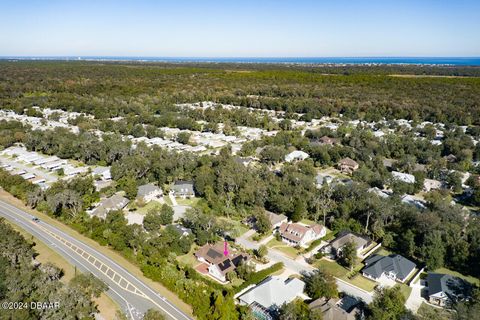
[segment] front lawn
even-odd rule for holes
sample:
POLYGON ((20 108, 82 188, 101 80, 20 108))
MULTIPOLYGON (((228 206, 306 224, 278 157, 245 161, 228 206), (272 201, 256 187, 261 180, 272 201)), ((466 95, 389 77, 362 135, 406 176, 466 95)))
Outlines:
POLYGON ((234 239, 235 238, 239 237, 245 233, 250 230, 249 228, 240 221, 231 219, 223 218, 218 218, 221 220, 225 222, 231 226, 231 235, 234 239))
POLYGON ((411 287, 405 284, 398 283, 394 286, 400 288, 400 291, 407 301, 411 293, 412 289, 411 287))
POLYGON ((189 266, 193 267, 199 264, 200 262, 195 258, 194 253, 198 248, 199 247, 195 244, 193 244, 190 250, 187 254, 179 256, 177 256, 177 261, 185 265, 189 265, 189 266))
POLYGON ((342 278, 341 279, 369 292, 373 291, 374 289, 377 285, 377 283, 373 281, 366 278, 360 274, 357 274, 356 276, 350 279, 346 277, 342 278))
POLYGON ((156 201, 151 201, 142 207, 137 206, 136 208, 137 208, 135 212, 139 214, 145 215, 152 209, 160 210, 162 206, 162 204, 156 201))
POLYGON ((372 254, 372 255, 375 254, 383 256, 387 256, 391 254, 392 254, 392 252, 388 250, 383 247, 380 247, 378 250, 373 253, 372 254))
POLYGON ((277 241, 275 238, 271 240, 266 244, 268 248, 275 249, 279 251, 280 251, 293 259, 295 259, 296 258, 298 254, 298 250, 293 247, 288 245, 281 241, 277 241))
POLYGON ((200 200, 202 198, 194 197, 192 198, 177 198, 176 200, 178 204, 179 205, 183 205, 188 206, 195 207, 200 200))
MULTIPOLYGON (((332 275, 342 280, 350 283, 356 286, 369 292, 373 290, 377 283, 362 276, 360 273, 351 278, 347 276, 352 273, 350 270, 344 267, 333 261, 329 261, 324 259, 322 259, 315 262, 314 265, 321 270, 325 270, 332 275)), ((358 271, 363 268, 363 264, 359 263, 354 269, 354 271, 358 271)))

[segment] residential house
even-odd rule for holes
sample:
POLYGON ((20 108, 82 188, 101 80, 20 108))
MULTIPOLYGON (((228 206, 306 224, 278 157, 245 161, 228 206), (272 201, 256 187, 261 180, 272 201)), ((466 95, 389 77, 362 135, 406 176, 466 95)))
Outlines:
POLYGON ((432 273, 428 273, 427 278, 428 301, 433 304, 444 307, 449 306, 457 301, 467 300, 471 295, 472 285, 461 278, 446 274, 432 273))
POLYGON ((415 176, 410 174, 398 172, 397 171, 393 171, 391 172, 393 179, 403 182, 407 183, 411 183, 411 184, 415 183, 415 176))
POLYGON ((316 177, 316 186, 317 188, 321 188, 325 183, 328 184, 329 184, 334 180, 334 176, 331 175, 326 173, 318 173, 316 177))
POLYGON ((339 144, 339 140, 335 138, 333 138, 326 136, 324 136, 320 138, 319 137, 318 141, 320 145, 334 145, 339 144))
POLYGON ((398 161, 398 160, 386 158, 382 160, 383 166, 388 169, 394 168, 393 167, 398 161))
POLYGON ((419 209, 425 209, 426 207, 426 201, 421 198, 417 196, 405 194, 401 198, 402 203, 413 205, 417 207, 419 209))
POLYGON ((426 192, 428 192, 432 190, 437 190, 442 188, 443 187, 443 183, 441 181, 432 179, 424 179, 423 190, 426 192))
POLYGON ((254 158, 252 157, 235 157, 235 162, 244 166, 247 167, 254 161, 254 158))
POLYGON ((374 255, 368 258, 364 262, 365 266, 362 271, 362 274, 366 277, 371 279, 375 281, 379 281, 383 277, 396 281, 403 283, 415 272, 416 264, 400 255, 396 254, 393 254, 388 256, 374 255))
POLYGON ((37 165, 42 165, 47 163, 56 161, 60 159, 56 156, 51 156, 46 158, 44 157, 40 158, 34 161, 34 164, 37 165))
POLYGON ((355 161, 353 159, 346 157, 348 158, 341 159, 338 164, 338 168, 342 173, 351 174, 359 168, 359 164, 355 161))
POLYGON ((315 240, 322 238, 326 235, 326 229, 323 225, 316 224, 312 226, 306 226, 296 223, 285 223, 285 222, 280 225, 279 230, 280 235, 283 241, 288 244, 294 246, 304 246, 308 243, 315 240))
POLYGON ((100 179, 105 181, 107 180, 111 180, 111 174, 110 167, 106 167, 98 166, 92 170, 92 175, 101 177, 100 178, 100 179))
POLYGON ((287 223, 288 220, 286 216, 282 214, 278 214, 268 211, 265 212, 271 224, 273 229, 276 229, 280 227, 283 223, 287 223))
POLYGON ((212 245, 208 244, 205 245, 195 252, 195 256, 199 261, 204 263, 208 265, 208 271, 209 275, 218 280, 222 282, 228 282, 226 277, 229 272, 234 271, 239 265, 248 261, 249 257, 247 254, 235 252, 231 250, 225 256, 223 243, 217 243, 216 245, 212 245))
POLYGON ((301 161, 306 159, 310 156, 305 152, 297 150, 291 152, 285 156, 285 161, 288 162, 297 161, 301 161))
POLYGON ((140 186, 139 186, 137 194, 137 200, 140 200, 146 203, 150 202, 151 201, 158 201, 162 198, 163 192, 161 188, 155 185, 150 183, 151 184, 147 184, 140 186))
POLYGON ((285 278, 271 276, 266 279, 241 295, 238 299, 241 305, 249 306, 253 314, 258 315, 258 319, 266 319, 270 320, 274 318, 279 309, 282 305, 290 302, 298 298, 304 299, 307 298, 303 293, 305 284, 304 282, 296 278, 285 279, 285 278))
POLYGON ((317 310, 321 311, 323 320, 356 320, 362 318, 362 311, 359 307, 359 301, 353 298, 348 296, 344 296, 343 298, 332 298, 328 299, 323 297, 317 299, 313 301, 308 305, 311 310, 317 310))
POLYGON ((179 237, 187 237, 193 235, 193 234, 192 230, 183 226, 178 224, 175 224, 170 226, 181 236, 179 237))
POLYGON ((176 181, 172 187, 172 191, 174 196, 184 198, 191 197, 195 196, 194 187, 194 183, 191 181, 176 181))
POLYGON ((457 161, 457 157, 455 155, 451 154, 448 155, 443 158, 448 162, 452 163, 457 161))
POLYGON ((35 174, 27 172, 27 173, 22 174, 21 177, 26 180, 30 180, 35 178, 36 177, 35 174))
POLYGON ((382 198, 386 198, 390 197, 390 194, 385 191, 378 188, 378 187, 368 188, 368 192, 373 193, 382 198))
POLYGON ((63 175, 70 178, 82 173, 86 172, 89 169, 86 167, 75 167, 71 165, 68 164, 64 166, 60 168, 58 168, 63 170, 63 175))
POLYGON ((58 160, 58 161, 46 163, 40 166, 44 169, 52 171, 56 170, 62 166, 66 164, 67 164, 67 160, 58 160))
POLYGON ((116 194, 108 198, 102 200, 96 208, 91 211, 91 216, 96 216, 102 219, 105 219, 108 212, 110 211, 117 210, 121 210, 126 207, 129 202, 129 200, 121 195, 116 194))
POLYGON ((355 245, 357 253, 357 256, 361 256, 362 251, 363 251, 373 242, 369 238, 351 232, 345 231, 347 232, 342 232, 333 240, 326 246, 322 250, 324 253, 329 254, 334 258, 341 256, 341 252, 344 246, 349 242, 353 242, 355 245))

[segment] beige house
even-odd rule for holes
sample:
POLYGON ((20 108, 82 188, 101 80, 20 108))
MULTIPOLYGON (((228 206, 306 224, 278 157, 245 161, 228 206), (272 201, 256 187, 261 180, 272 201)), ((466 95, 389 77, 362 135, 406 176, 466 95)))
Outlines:
POLYGON ((336 258, 341 255, 341 252, 344 246, 349 242, 353 242, 355 245, 357 253, 357 256, 361 256, 362 251, 363 251, 373 242, 368 238, 354 233, 348 232, 342 232, 333 240, 326 246, 321 251, 327 254, 330 254, 332 258, 336 258))
MULTIPOLYGON (((347 298, 340 299, 336 298, 327 299, 323 297, 315 300, 308 305, 311 310, 317 310, 321 311, 323 320, 352 320, 361 319, 362 311, 357 307, 358 303, 352 302, 354 303, 342 301, 347 298)), ((354 300, 351 297, 350 300, 354 300)))
POLYGON ((352 159, 347 157, 339 161, 338 165, 338 168, 342 173, 351 174, 359 168, 359 164, 355 161, 352 159))

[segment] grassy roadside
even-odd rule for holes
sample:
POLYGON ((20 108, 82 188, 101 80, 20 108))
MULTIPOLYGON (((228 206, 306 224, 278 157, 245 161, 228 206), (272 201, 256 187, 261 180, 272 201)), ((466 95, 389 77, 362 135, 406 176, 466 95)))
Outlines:
POLYGON ((180 299, 180 298, 160 284, 144 276, 141 270, 135 265, 116 252, 106 247, 100 245, 92 239, 88 238, 62 223, 52 218, 45 214, 29 208, 25 206, 22 202, 3 190, 0 190, 0 199, 12 205, 37 217, 44 221, 90 246, 116 262, 140 280, 165 297, 178 308, 188 315, 193 318, 191 307, 180 299))
POLYGON ((293 247, 288 245, 281 241, 279 241, 274 238, 273 239, 269 241, 266 245, 268 248, 273 249, 280 251, 291 258, 294 259, 298 256, 299 252, 298 250, 293 247))
MULTIPOLYGON (((43 264, 49 262, 62 269, 64 273, 60 281, 67 284, 75 275, 75 270, 74 266, 40 240, 36 238, 21 228, 7 220, 4 220, 17 231, 29 242, 34 244, 33 248, 37 253, 36 260, 43 264)), ((120 308, 106 293, 102 293, 100 297, 95 299, 94 300, 102 317, 106 320, 111 320, 115 319, 116 313, 120 308)))
MULTIPOLYGON (((329 261, 322 259, 315 262, 314 266, 320 269, 325 270, 333 276, 338 278, 369 292, 373 291, 377 283, 364 277, 360 274, 357 274, 353 277, 349 279, 348 275, 351 271, 333 261, 329 261)), ((358 264, 355 268, 356 271, 360 270, 363 266, 363 264, 358 264)))

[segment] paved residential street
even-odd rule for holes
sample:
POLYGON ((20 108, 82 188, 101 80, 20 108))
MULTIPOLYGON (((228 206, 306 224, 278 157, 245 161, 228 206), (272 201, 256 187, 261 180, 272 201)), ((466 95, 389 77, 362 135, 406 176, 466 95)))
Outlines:
MULTIPOLYGON (((269 249, 268 256, 269 260, 275 262, 283 262, 286 268, 295 272, 296 273, 300 273, 304 272, 313 271, 315 268, 310 265, 301 257, 300 259, 294 260, 288 257, 277 250, 273 249, 269 249)), ((373 293, 366 291, 340 279, 336 278, 338 287, 340 291, 344 292, 352 296, 360 298, 367 303, 371 302, 373 297, 373 293)), ((259 244, 247 239, 254 233, 249 231, 237 239, 236 238, 236 242, 241 245, 248 249, 258 249, 259 244)))
POLYGON ((166 299, 112 260, 96 250, 82 242, 52 226, 42 221, 38 222, 32 221, 33 216, 3 201, 0 201, 0 216, 4 217, 24 230, 43 242, 73 264, 83 272, 90 272, 103 281, 108 285, 109 289, 107 293, 111 298, 119 304, 129 319, 135 320, 141 319, 144 312, 151 308, 155 308, 161 310, 165 315, 167 319, 183 320, 191 319, 166 299))

